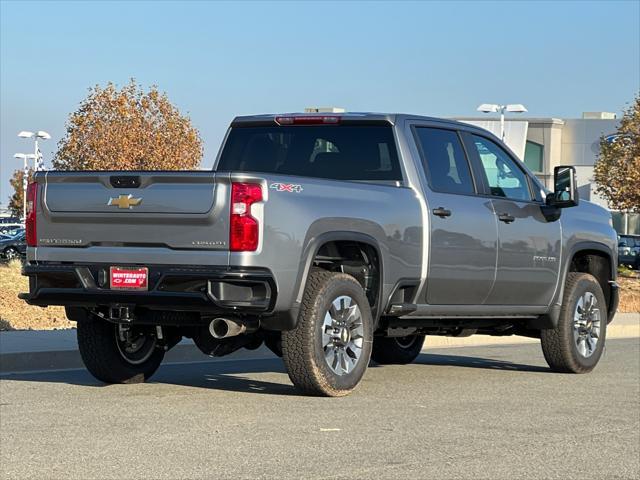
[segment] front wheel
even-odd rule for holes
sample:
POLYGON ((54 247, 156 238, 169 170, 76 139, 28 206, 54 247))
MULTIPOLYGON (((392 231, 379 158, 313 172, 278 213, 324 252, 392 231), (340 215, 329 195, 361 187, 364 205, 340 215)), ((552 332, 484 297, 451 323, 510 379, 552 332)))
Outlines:
POLYGON ((113 324, 87 315, 84 319, 78 321, 77 330, 77 336, 80 354, 87 369, 95 378, 106 383, 140 383, 149 379, 159 367, 164 357, 164 350, 158 347, 154 326, 134 326, 113 324))
POLYGON ((541 331, 541 344, 544 356, 551 369, 558 372, 573 373, 588 373, 596 366, 603 352, 606 337, 607 319, 607 307, 605 298, 600 285, 596 279, 591 274, 571 272, 567 278, 558 324, 555 329, 546 329, 541 331))
POLYGON ((20 257, 20 254, 18 250, 12 247, 8 247, 4 252, 4 257, 9 260, 11 260, 16 259, 20 257))
POLYGON ((425 335, 412 335, 403 337, 375 337, 373 344, 372 359, 379 364, 407 364, 413 362, 421 352, 425 339, 425 335))
POLYGON ((329 396, 345 396, 356 388, 365 373, 371 354, 373 331, 371 310, 368 301, 360 284, 350 275, 325 271, 313 271, 309 277, 304 294, 297 326, 294 330, 282 332, 282 347, 283 359, 290 379, 298 389, 307 394, 329 396))

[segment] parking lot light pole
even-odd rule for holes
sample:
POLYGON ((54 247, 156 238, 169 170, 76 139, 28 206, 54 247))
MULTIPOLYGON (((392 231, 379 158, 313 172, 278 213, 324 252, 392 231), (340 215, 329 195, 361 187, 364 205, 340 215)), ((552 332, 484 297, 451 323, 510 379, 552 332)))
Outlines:
POLYGON ((500 138, 503 142, 505 139, 505 128, 504 124, 505 120, 505 112, 516 113, 523 113, 528 111, 523 104, 509 104, 505 105, 493 104, 481 104, 476 110, 485 113, 500 113, 500 138))
POLYGON ((37 161, 37 157, 35 154, 31 154, 15 153, 14 158, 23 160, 23 213, 23 222, 27 221, 26 220, 26 203, 27 205, 26 193, 28 182, 28 160, 33 159, 37 161))
POLYGON ((44 131, 30 132, 32 131, 22 131, 17 135, 21 138, 34 138, 35 145, 34 147, 35 163, 34 167, 35 171, 43 170, 43 164, 42 155, 39 149, 38 143, 38 139, 47 140, 51 138, 51 135, 44 131))

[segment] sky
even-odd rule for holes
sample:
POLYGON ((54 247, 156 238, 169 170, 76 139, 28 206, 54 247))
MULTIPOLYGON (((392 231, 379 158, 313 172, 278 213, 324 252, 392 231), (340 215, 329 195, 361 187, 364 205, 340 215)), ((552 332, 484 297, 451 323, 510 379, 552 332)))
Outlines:
POLYGON ((339 106, 351 111, 403 112, 445 117, 476 115, 475 108, 481 103, 523 103, 535 117, 580 118, 582 111, 610 111, 620 113, 640 89, 640 1, 542 1, 304 2, 108 1, 35 2, 0 0, 0 204, 6 205, 11 192, 8 181, 14 169, 22 167, 12 154, 33 151, 32 141, 17 138, 19 130, 46 130, 53 138, 41 145, 45 160, 49 164, 64 133, 67 116, 77 108, 91 86, 111 81, 121 86, 133 77, 145 87, 156 83, 201 132, 205 148, 203 167, 211 167, 228 124, 235 115, 300 111, 309 106, 339 106))

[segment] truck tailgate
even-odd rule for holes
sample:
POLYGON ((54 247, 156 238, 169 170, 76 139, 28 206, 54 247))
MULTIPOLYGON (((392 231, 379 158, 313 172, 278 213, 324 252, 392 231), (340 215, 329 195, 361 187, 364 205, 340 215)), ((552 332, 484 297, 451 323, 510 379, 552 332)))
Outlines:
POLYGON ((205 171, 182 172, 47 172, 36 177, 39 187, 37 227, 38 247, 60 247, 78 249, 97 247, 161 248, 175 250, 227 250, 229 233, 229 184, 228 175, 205 171))

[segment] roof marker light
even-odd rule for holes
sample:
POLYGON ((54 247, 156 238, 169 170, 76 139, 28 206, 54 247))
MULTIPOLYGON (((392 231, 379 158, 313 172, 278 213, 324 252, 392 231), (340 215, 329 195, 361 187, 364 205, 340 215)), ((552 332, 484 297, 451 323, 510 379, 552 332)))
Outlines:
POLYGON ((325 115, 321 116, 317 115, 305 115, 303 116, 279 116, 275 118, 275 122, 279 125, 311 125, 332 124, 336 124, 340 123, 340 117, 333 115, 329 116, 325 115))

